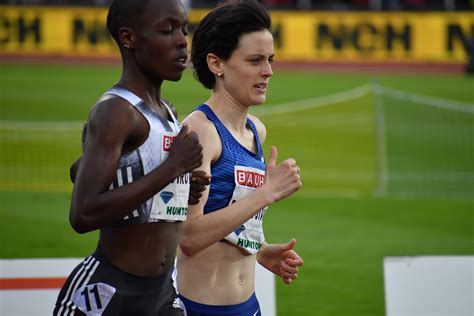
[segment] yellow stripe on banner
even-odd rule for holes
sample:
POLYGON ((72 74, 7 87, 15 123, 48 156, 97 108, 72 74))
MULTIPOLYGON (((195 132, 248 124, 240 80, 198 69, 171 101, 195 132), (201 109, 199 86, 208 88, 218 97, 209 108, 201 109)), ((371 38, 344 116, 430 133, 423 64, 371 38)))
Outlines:
MULTIPOLYGON (((474 12, 445 13, 441 12, 421 12, 413 13, 391 12, 314 12, 272 11, 276 58, 281 61, 355 62, 415 62, 466 63, 468 59, 468 40, 474 37, 474 12)), ((24 6, 0 6, 0 53, 17 54, 32 54, 110 57, 118 57, 118 49, 105 28, 107 8, 54 7, 24 6)), ((204 10, 192 10, 188 13, 191 31, 208 11, 204 10)))
POLYGON ((82 56, 118 56, 118 49, 106 30, 106 10, 102 8, 29 7, 0 6, 0 53, 37 54, 62 54, 82 56))

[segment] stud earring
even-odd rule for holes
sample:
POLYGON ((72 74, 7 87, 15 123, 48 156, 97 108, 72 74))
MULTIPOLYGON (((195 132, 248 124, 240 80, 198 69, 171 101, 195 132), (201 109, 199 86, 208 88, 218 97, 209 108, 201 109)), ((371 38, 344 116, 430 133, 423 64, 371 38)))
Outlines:
POLYGON ((222 75, 221 71, 220 73, 219 71, 217 74, 218 77, 221 77, 222 75))
POLYGON ((131 45, 127 44, 124 44, 124 47, 128 49, 131 48, 131 45))

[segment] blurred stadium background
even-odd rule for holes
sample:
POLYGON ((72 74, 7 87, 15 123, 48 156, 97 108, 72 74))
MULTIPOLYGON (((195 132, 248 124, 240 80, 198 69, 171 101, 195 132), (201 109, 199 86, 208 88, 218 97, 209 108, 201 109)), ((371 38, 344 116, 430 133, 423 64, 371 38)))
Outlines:
MULTIPOLYGON (((306 261, 297 281, 289 287, 277 282, 277 315, 367 316, 385 314, 382 258, 389 256, 446 255, 474 255, 474 78, 473 74, 474 1, 374 0, 335 1, 293 0, 265 0, 273 18, 276 55, 275 73, 270 85, 267 104, 253 109, 268 127, 267 147, 277 145, 281 157, 294 156, 301 166, 304 188, 293 197, 271 207, 266 218, 267 238, 272 242, 283 242, 294 236, 298 241, 297 249, 306 261)), ((96 232, 78 236, 67 223, 71 187, 68 178, 69 166, 80 154, 81 127, 97 97, 118 79, 120 67, 116 48, 104 28, 107 0, 73 1, 28 1, 0 0, 0 216, 1 258, 83 257, 91 252, 97 239, 96 232)), ((178 83, 166 83, 162 94, 176 105, 182 118, 209 95, 192 77, 191 71, 178 83)), ((216 1, 188 0, 190 30, 216 1)))

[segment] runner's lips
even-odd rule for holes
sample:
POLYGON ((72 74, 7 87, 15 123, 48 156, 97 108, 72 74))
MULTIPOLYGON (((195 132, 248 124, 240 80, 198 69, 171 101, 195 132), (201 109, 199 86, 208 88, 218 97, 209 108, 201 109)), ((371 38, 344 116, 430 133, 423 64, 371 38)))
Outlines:
POLYGON ((267 83, 259 83, 253 86, 260 89, 266 89, 267 85, 267 83))
POLYGON ((187 55, 181 55, 183 56, 179 56, 176 60, 176 61, 184 64, 185 62, 186 64, 187 59, 187 55))
POLYGON ((184 70, 186 67, 187 56, 183 56, 185 57, 180 57, 176 59, 175 60, 175 64, 182 70, 184 70))

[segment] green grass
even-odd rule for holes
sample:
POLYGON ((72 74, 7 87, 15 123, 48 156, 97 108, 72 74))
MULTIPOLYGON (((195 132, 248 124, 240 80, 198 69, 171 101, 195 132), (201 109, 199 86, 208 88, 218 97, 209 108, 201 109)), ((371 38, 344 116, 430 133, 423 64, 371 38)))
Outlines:
MULTIPOLYGON (((268 110, 272 105, 322 96, 373 82, 410 92, 473 103, 472 89, 474 78, 460 75, 408 75, 301 73, 277 70, 270 84, 268 100, 261 118, 267 128, 266 152, 269 145, 277 145, 280 160, 290 156, 297 160, 301 168, 303 189, 291 198, 270 207, 265 220, 266 236, 270 242, 284 242, 293 237, 297 239, 297 250, 306 262, 297 281, 288 287, 277 281, 277 308, 279 315, 363 316, 384 315, 383 258, 387 256, 442 255, 472 255, 474 251, 474 194, 472 178, 474 171, 473 125, 472 115, 435 110, 388 98, 383 99, 386 112, 388 171, 387 191, 380 197, 373 197, 379 184, 379 164, 374 95, 368 94, 350 101, 277 115, 268 110)), ((118 79, 121 70, 115 66, 80 66, 0 64, 0 202, 0 236, 2 243, 0 258, 81 257, 90 254, 97 242, 97 232, 81 235, 74 233, 68 222, 71 185, 68 179, 68 166, 80 153, 80 128, 97 97, 118 79)), ((187 73, 179 83, 164 83, 163 96, 175 103, 182 118, 210 94, 187 73)))
POLYGON ((281 159, 291 156, 295 158, 300 166, 304 180, 304 187, 303 192, 307 194, 347 194, 368 195, 372 193, 376 181, 375 140, 373 105, 372 97, 368 95, 351 101, 320 108, 294 112, 283 115, 272 115, 270 110, 268 115, 261 116, 262 121, 266 124, 268 135, 265 147, 267 151, 270 144, 278 147, 281 159))
MULTIPOLYGON (((111 65, 78 66, 52 65, 9 64, 0 62, 0 98, 2 105, 0 110, 2 120, 55 121, 85 120, 89 110, 100 95, 120 78, 120 67, 111 65)), ((305 73, 286 71, 278 72, 278 69, 271 81, 267 104, 280 103, 309 98, 345 90, 376 80, 381 84, 411 92, 426 94, 459 101, 474 101, 473 88, 474 78, 461 75, 443 75, 357 74, 305 73)), ((208 91, 195 81, 190 72, 186 72, 182 80, 178 83, 166 82, 162 89, 163 97, 170 99, 177 107, 182 116, 188 114, 198 103, 206 100, 209 95, 208 91)))
POLYGON ((23 124, 21 128, 16 125, 5 127, 0 124, 0 170, 2 177, 0 184, 0 191, 20 191, 69 192, 72 187, 68 177, 69 171, 68 167, 75 158, 79 156, 81 145, 81 124, 75 124, 71 127, 55 128, 50 123, 44 126, 30 126, 23 124))
POLYGON ((362 198, 357 199, 297 197, 269 208, 266 219, 267 238, 275 241, 282 242, 292 237, 297 238, 297 247, 306 262, 296 282, 288 287, 277 281, 278 303, 279 315, 358 315, 363 316, 384 315, 383 268, 383 257, 388 256, 448 255, 472 255, 474 249, 473 234, 473 201, 440 201, 381 199, 362 198))
POLYGON ((1 202, 0 212, 2 219, 0 223, 0 234, 2 242, 2 248, 0 257, 5 258, 82 257, 89 255, 96 244, 98 239, 98 232, 80 235, 74 232, 71 228, 68 221, 69 213, 70 193, 65 193, 1 192, 0 197, 1 202))
POLYGON ((411 102, 398 102, 388 99, 384 104, 386 120, 386 139, 388 150, 388 167, 391 178, 388 187, 389 191, 404 195, 411 194, 410 191, 421 192, 429 196, 474 196, 474 113, 459 112, 447 109, 441 109, 424 106, 411 102))

